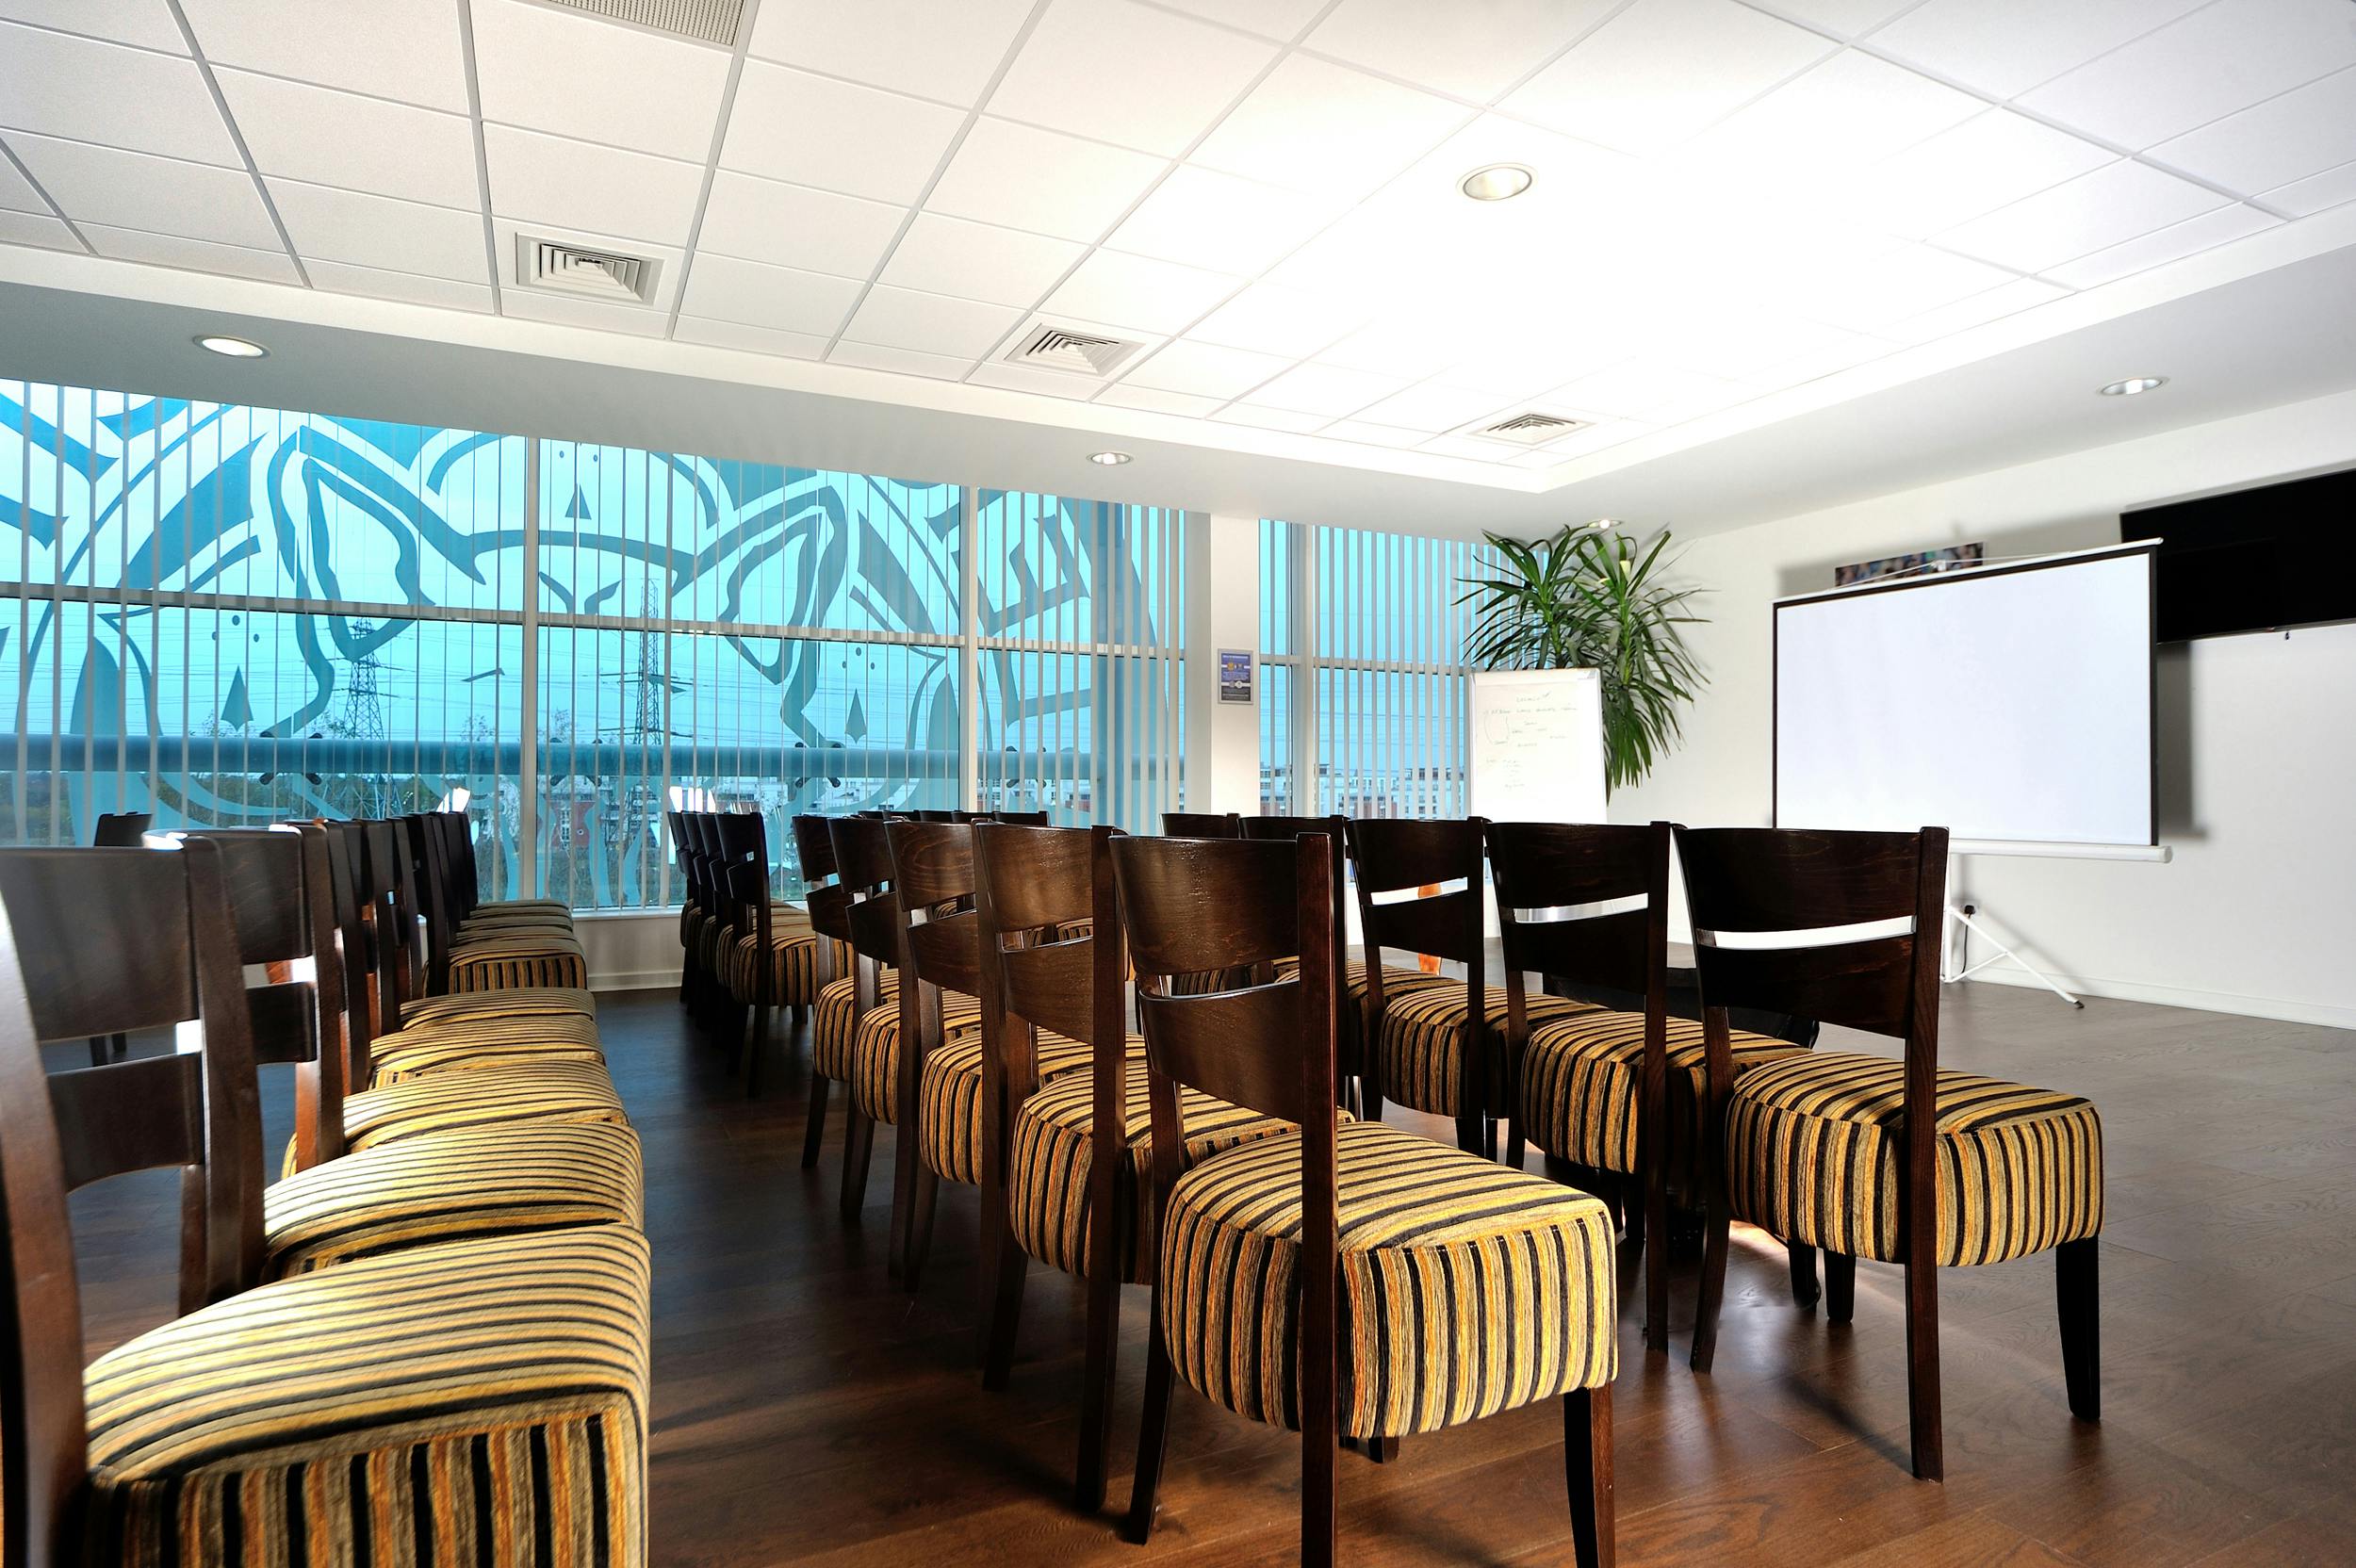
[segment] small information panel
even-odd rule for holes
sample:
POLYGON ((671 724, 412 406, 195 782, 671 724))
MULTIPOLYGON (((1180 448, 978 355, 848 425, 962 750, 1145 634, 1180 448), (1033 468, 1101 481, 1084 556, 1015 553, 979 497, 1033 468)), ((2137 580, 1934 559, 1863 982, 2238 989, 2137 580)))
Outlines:
POLYGON ((1249 650, 1221 649, 1219 653, 1219 700, 1222 703, 1252 703, 1252 697, 1253 654, 1249 650))

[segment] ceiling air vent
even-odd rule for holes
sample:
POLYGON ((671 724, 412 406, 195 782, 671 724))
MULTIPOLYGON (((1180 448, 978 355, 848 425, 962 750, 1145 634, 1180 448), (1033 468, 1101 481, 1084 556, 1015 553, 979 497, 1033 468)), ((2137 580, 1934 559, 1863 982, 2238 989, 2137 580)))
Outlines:
POLYGON ((561 241, 517 235, 517 281, 518 286, 626 304, 644 305, 651 301, 658 264, 652 259, 616 252, 598 251, 561 241))
POLYGON ((554 7, 636 26, 678 38, 733 48, 746 8, 745 0, 545 0, 554 7))
POLYGON ((1533 448, 1585 427, 1588 421, 1533 411, 1515 416, 1481 428, 1475 433, 1480 436, 1533 448))
POLYGON ((1137 343, 1052 325, 1039 325, 1022 336, 1004 357, 1007 363, 1096 378, 1109 375, 1140 347, 1137 343))

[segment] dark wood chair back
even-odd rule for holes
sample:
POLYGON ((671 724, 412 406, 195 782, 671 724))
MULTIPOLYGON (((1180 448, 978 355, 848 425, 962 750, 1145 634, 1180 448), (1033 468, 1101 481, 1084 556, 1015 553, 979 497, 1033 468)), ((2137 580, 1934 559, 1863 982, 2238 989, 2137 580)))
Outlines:
POLYGON ((1111 892, 1110 863, 1102 851, 1116 832, 1109 828, 1058 828, 988 823, 974 829, 974 881, 985 1030, 990 1029, 993 1008, 1002 1013, 1008 1028, 1027 1037, 1010 1043, 1000 1062, 1017 1100, 1036 1083, 1036 1030, 1042 1028, 1084 1043, 1124 1042, 1123 968, 1111 892))
POLYGON ((844 909, 844 939, 855 956, 856 1008, 862 1013, 875 1005, 882 969, 896 969, 899 961, 900 920, 896 892, 892 884, 892 870, 888 818, 862 816, 831 819, 830 827, 839 876, 851 900, 844 909))
POLYGON ((1170 837, 1219 839, 1231 839, 1242 836, 1241 817, 1235 812, 1216 813, 1212 812, 1166 811, 1162 814, 1163 835, 1170 837))
POLYGON ((1046 809, 1025 810, 1002 810, 987 813, 987 820, 1004 825, 1045 827, 1053 825, 1051 813, 1046 809))
POLYGON ((366 823, 365 841, 368 874, 375 885, 382 888, 384 903, 378 914, 378 947, 382 1000, 378 1016, 378 1033, 385 1033, 398 1026, 399 1004, 425 993, 420 972, 430 978, 430 954, 420 935, 421 919, 410 858, 404 850, 400 824, 396 819, 372 819, 366 823))
POLYGON ((1498 910, 1500 945, 1515 1030, 1523 1032, 1523 976, 1530 973, 1556 975, 1579 984, 1649 996, 1665 984, 1671 828, 1666 823, 1632 825, 1482 822, 1489 871, 1498 910))
MULTIPOLYGON (((1363 1015, 1369 1040, 1379 1036, 1381 1019, 1388 1004, 1383 980, 1385 947, 1464 964, 1468 1022, 1477 1025, 1486 1015, 1482 833, 1479 821, 1359 818, 1350 822, 1350 841, 1367 982, 1363 1015), (1410 892, 1407 898, 1378 903, 1378 894, 1410 892), (1429 895, 1419 890, 1433 885, 1445 890, 1429 895)), ((1468 1050, 1465 1065, 1468 1100, 1478 1103, 1486 1102, 1485 1049, 1468 1050)))
MULTIPOLYGON (((848 942, 848 911, 852 890, 839 878, 829 818, 817 815, 797 815, 792 821, 804 880, 810 885, 806 901, 812 929, 820 936, 840 942, 848 942)), ((822 949, 822 969, 826 964, 825 955, 831 950, 831 942, 822 949)))
MULTIPOLYGON (((379 977, 374 952, 375 928, 363 873, 365 858, 365 825, 354 822, 325 822, 329 898, 342 980, 343 1009, 328 1024, 340 1031, 341 1082, 347 1093, 367 1086, 370 1077, 374 1038, 378 1031, 379 977)), ((342 1148, 340 1106, 330 1120, 323 1105, 319 1122, 321 1159, 334 1157, 342 1148)))
POLYGON ((152 821, 152 812, 122 812, 118 813, 103 813, 97 818, 91 842, 94 847, 139 847, 152 821))
POLYGON ((974 878, 972 825, 918 821, 897 821, 885 825, 892 864, 892 881, 901 919, 902 1007, 908 1013, 918 991, 943 988, 977 996, 980 988, 977 925, 973 911, 974 878))

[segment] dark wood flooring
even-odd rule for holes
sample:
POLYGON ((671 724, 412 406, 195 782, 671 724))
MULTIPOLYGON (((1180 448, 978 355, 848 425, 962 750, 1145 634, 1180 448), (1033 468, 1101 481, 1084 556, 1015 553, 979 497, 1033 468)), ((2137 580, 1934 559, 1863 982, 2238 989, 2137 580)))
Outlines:
MULTIPOLYGON (((1616 1454, 1622 1563, 2356 1563, 2356 1034, 2098 1000, 2077 1014, 2043 993, 1976 985, 1949 989, 1942 1037, 1946 1064, 2089 1094, 2105 1113, 2110 1211, 2102 1254, 2105 1422, 2076 1424, 2064 1404, 2050 1257, 1940 1276, 1949 1478, 1941 1485, 1909 1478, 1899 1271, 1861 1266, 1855 1325, 1838 1329, 1791 1304, 1782 1251, 1738 1231, 1715 1376, 1686 1370, 1693 1265, 1677 1272, 1672 1358, 1646 1357, 1637 1335, 1640 1291, 1624 1286, 1616 1454)), ((1284 1562, 1296 1555, 1298 1440, 1231 1416, 1180 1390, 1156 1539, 1145 1549, 1117 1540, 1141 1379, 1145 1292, 1127 1292, 1114 1478, 1105 1513, 1084 1517, 1070 1504, 1082 1314, 1073 1282, 1035 1269, 1012 1387, 987 1395, 975 1373, 973 1192, 946 1193, 931 1268, 912 1299, 883 1277, 892 1147, 885 1129, 861 1223, 838 1219, 839 1135, 817 1172, 801 1171, 801 1050, 749 1103, 717 1047, 697 1038, 667 992, 602 998, 607 1053, 646 1149, 648 1223, 657 1251, 652 1521, 657 1562, 736 1568, 800 1561, 851 1564, 1284 1562)), ((1549 1563, 1568 1559, 1560 1416, 1551 1403, 1409 1443, 1396 1463, 1345 1457, 1340 1510, 1347 1562, 1549 1563)), ((132 1178, 76 1200, 94 1348, 168 1315, 174 1209, 172 1183, 132 1178)))

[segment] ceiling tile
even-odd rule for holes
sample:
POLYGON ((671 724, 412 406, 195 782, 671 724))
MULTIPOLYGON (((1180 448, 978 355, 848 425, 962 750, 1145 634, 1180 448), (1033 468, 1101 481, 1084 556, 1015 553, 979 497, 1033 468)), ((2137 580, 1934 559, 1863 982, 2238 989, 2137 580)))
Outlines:
POLYGON ((260 172, 435 204, 480 209, 481 201, 472 122, 463 116, 221 68, 215 74, 260 172))
POLYGON ((1402 389, 1405 380, 1400 377, 1312 363, 1296 368, 1253 390, 1247 400, 1257 406, 1319 414, 1332 417, 1354 413, 1402 389))
POLYGON ((929 208, 953 216, 1079 240, 1094 240, 1114 223, 1168 165, 1160 158, 985 116, 973 124, 926 202, 929 208))
POLYGON ((1077 400, 1088 400, 1105 385, 1102 380, 1035 368, 987 361, 973 368, 966 378, 967 384, 1077 400))
POLYGON ((1946 337, 2068 296, 2070 290, 2042 279, 2018 278, 1982 293, 1927 312, 1885 329, 1885 336, 1905 343, 1921 343, 1946 337))
POLYGON ((6 140, 70 220, 172 235, 267 251, 283 249, 251 176, 244 172, 71 141, 11 133, 6 140))
POLYGON ((582 15, 512 0, 474 0, 470 8, 482 115, 483 119, 697 162, 710 156, 731 60, 728 53, 582 15))
POLYGON ((1221 399, 1165 390, 1122 383, 1105 389, 1095 400, 1100 403, 1127 408, 1197 417, 1205 416, 1221 404, 1221 399))
POLYGON ((2307 179, 2264 192, 2261 199, 2268 205, 2295 217, 2308 216, 2356 199, 2356 160, 2307 179))
POLYGON ((1280 41, 1291 41, 1328 4, 1328 0, 1164 0, 1170 8, 1280 41))
POLYGON ((753 57, 971 107, 979 99, 1032 8, 1032 0, 866 0, 851 6, 840 0, 766 0, 760 8, 748 49, 753 57))
POLYGON ((906 208, 720 170, 714 177, 697 240, 698 250, 862 279, 872 276, 906 218, 906 208))
POLYGON ((113 258, 288 285, 302 282, 293 263, 283 250, 265 250, 87 223, 79 226, 98 254, 113 258))
POLYGON ((1052 312, 1143 329, 1155 334, 1177 333, 1234 292, 1242 280, 1149 257, 1099 250, 1085 260, 1044 303, 1052 312))
POLYGON ((1411 379, 1425 378, 1464 359, 1469 349, 1462 314, 1448 301, 1432 309, 1412 309, 1380 318, 1321 350, 1317 357, 1320 362, 1349 368, 1372 370, 1411 379))
POLYGON ((49 204, 6 156, 0 156, 0 209, 42 214, 50 213, 49 204))
POLYGON ((840 330, 864 285, 860 281, 698 253, 689 270, 679 306, 681 314, 801 334, 831 336, 840 330))
POLYGON ((1757 395, 1757 387, 1663 365, 1632 360, 1612 368, 1589 375, 1554 389, 1547 401, 1595 414, 1639 417, 1668 410, 1718 405, 1757 395))
POLYGON ((1382 424, 1430 433, 1453 430, 1498 410, 1502 400, 1493 393, 1428 383, 1407 388, 1363 410, 1361 417, 1382 424))
POLYGON ((297 25, 281 0, 180 0, 181 8, 208 60, 462 113, 469 112, 457 0, 368 0, 365 3, 305 7, 297 25))
POLYGON ((1245 404, 1236 404, 1210 416, 1216 421, 1292 433, 1312 433, 1331 420, 1329 416, 1245 404))
POLYGON ((1396 449, 1418 448, 1430 438, 1430 433, 1380 424, 1366 420, 1341 419, 1321 428, 1317 433, 1323 437, 1396 449))
POLYGON ((1495 0, 1449 8, 1444 25, 1436 25, 1430 0, 1344 0, 1309 34, 1304 46, 1368 69, 1456 96, 1485 103, 1615 10, 1618 0, 1495 0))
POLYGON ((836 81, 761 61, 747 61, 741 75, 721 155, 722 166, 794 183, 906 205, 917 201, 965 120, 960 111, 877 89, 836 81))
POLYGON ((1873 34, 1871 47, 1998 97, 2010 98, 2189 12, 2209 0, 1929 0, 1873 34))
POLYGON ((877 279, 889 286, 1026 307, 1041 298, 1087 250, 1072 241, 957 219, 930 211, 918 213, 877 279))
POLYGON ((699 166, 493 124, 483 127, 492 209, 502 217, 561 225, 587 233, 677 245, 686 241, 704 183, 699 166))
POLYGON ((1861 224, 1917 239, 1965 221, 2114 160, 2113 153, 2004 109, 1992 109, 1857 173, 1842 192, 1848 209, 1861 224))
POLYGON ((483 282, 486 274, 485 232, 481 211, 463 211, 272 178, 265 182, 298 255, 461 281, 483 282))
POLYGON ((2276 225, 2281 220, 2244 204, 2226 206, 2051 269, 2051 278, 2072 288, 2090 288, 2186 257, 2276 225))
POLYGON ((487 312, 493 308, 492 291, 487 284, 460 282, 446 278, 425 277, 305 256, 304 269, 313 286, 321 290, 445 308, 487 312))
POLYGON ((1854 169, 1972 119, 1987 106, 1983 100, 1900 66, 1851 49, 1837 55, 1728 117, 1689 145, 1689 154, 1722 170, 1738 170, 1745 183, 1764 179, 1780 188, 1814 186, 1846 169, 1854 169))
POLYGON ((949 381, 961 381, 973 365, 973 358, 941 355, 881 345, 864 344, 847 340, 838 343, 826 357, 829 363, 949 381))
POLYGON ((1190 162, 1342 201, 1361 197, 1432 146, 1467 118, 1467 110, 1440 98, 1302 55, 1288 56, 1190 155, 1190 162))
POLYGON ((801 359, 822 359, 825 355, 829 337, 751 326, 741 323, 710 320, 683 315, 677 321, 672 335, 679 342, 801 359))
MULTIPOLYGON (((613 237, 574 230, 544 222, 525 222, 494 214, 493 220, 493 253, 504 299, 522 293, 540 293, 519 282, 519 253, 524 238, 557 240, 592 249, 614 247, 613 237)), ((678 248, 633 241, 629 249, 653 262, 654 278, 646 307, 666 316, 676 302, 685 260, 685 253, 678 248)), ((633 307, 615 305, 608 308, 628 310, 633 307)))
POLYGON ((2255 194, 2335 166, 2356 148, 2356 69, 2352 67, 2152 147, 2150 157, 2202 179, 2246 194, 2255 194))
POLYGON ((1441 435, 1426 441, 1416 449, 1450 457, 1490 463, 1500 461, 1512 449, 1498 442, 1469 435, 1451 433, 1441 435))
POLYGON ((660 338, 665 335, 669 318, 663 310, 625 306, 597 301, 519 289, 505 289, 500 295, 501 313, 508 318, 660 338))
POLYGON ((222 165, 242 165, 240 157, 196 64, 189 60, 0 22, 0 126, 222 165))
POLYGON ((0 0, 0 19, 17 20, 90 36, 182 55, 188 54, 187 43, 165 0, 0 0))
MULTIPOLYGON (((1759 278, 1762 298, 1799 315, 1850 330, 1867 332, 1998 286, 2011 279, 2004 268, 1924 245, 1903 241, 1859 251, 1840 251, 1823 257, 1802 257, 1791 272, 1764 270, 1759 278)), ((1614 412, 1644 413, 1640 408, 1614 412)))
POLYGON ((2134 150, 2145 148, 2356 62, 2356 23, 2347 0, 2221 0, 2021 96, 2022 106, 2134 150))
POLYGON ((29 212, 0 210, 0 244, 26 245, 81 253, 83 247, 67 225, 56 218, 29 212))
POLYGON ((1228 30, 1123 0, 1055 0, 1028 38, 988 104, 991 113, 1170 157, 1180 155, 1276 56, 1273 45, 1228 30), (1151 62, 1151 69, 1121 69, 1116 62, 1151 62))
POLYGON ((1798 23, 1856 39, 1916 4, 1918 0, 1752 0, 1756 5, 1798 23))
POLYGON ((2135 162, 2121 160, 1937 236, 1937 244, 2026 272, 2035 272, 2226 204, 2226 199, 2194 184, 2135 162))
POLYGON ((871 289, 843 331, 844 336, 862 342, 974 359, 990 351, 1003 335, 1022 319, 1022 312, 1008 307, 880 286, 871 289))
POLYGON ((1301 193, 1190 165, 1180 165, 1153 188, 1104 242, 1113 248, 1227 272, 1257 273, 1302 242, 1334 216, 1334 209, 1301 193))
POLYGON ((1805 352, 1762 372, 1758 379, 1761 384, 1774 387, 1787 387, 1807 383, 1883 358, 1896 351, 1902 346, 1889 337, 1857 334, 1805 352))
POLYGON ((1655 153, 1675 147, 1771 87, 1831 54, 1838 46, 1827 39, 1728 0, 1638 0, 1504 100, 1502 107, 1555 129, 1628 152, 1655 153))
POLYGON ((1560 384, 1574 368, 1560 350, 1548 345, 1508 342, 1492 346, 1432 378, 1442 385, 1476 390, 1495 396, 1500 402, 1530 398, 1560 384))
POLYGON ((1296 359, 1313 354, 1366 323, 1370 313, 1353 300, 1257 284, 1242 291, 1189 331, 1190 338, 1208 344, 1249 349, 1296 359))
POLYGON ((1184 340, 1170 344, 1128 371, 1122 379, 1124 384, 1224 400, 1232 399, 1286 369, 1293 362, 1280 356, 1184 340))

